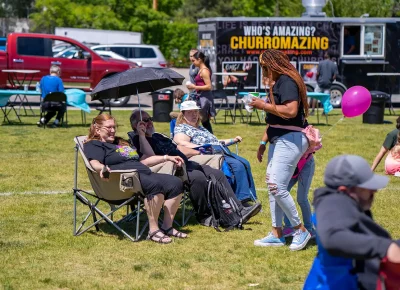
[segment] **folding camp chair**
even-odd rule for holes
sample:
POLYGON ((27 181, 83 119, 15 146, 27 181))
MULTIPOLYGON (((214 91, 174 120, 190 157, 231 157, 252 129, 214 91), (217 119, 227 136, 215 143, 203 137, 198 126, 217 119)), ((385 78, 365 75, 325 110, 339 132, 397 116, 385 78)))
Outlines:
MULTIPOLYGON (((143 204, 144 196, 140 183, 139 176, 135 170, 115 170, 111 171, 109 181, 102 180, 97 172, 92 168, 83 151, 83 143, 87 136, 79 136, 74 138, 76 144, 75 149, 75 156, 74 193, 74 209, 73 234, 76 236, 83 234, 94 226, 98 232, 100 230, 98 224, 104 220, 114 227, 126 237, 132 241, 138 241, 148 225, 147 221, 140 231, 140 215, 144 212, 144 208, 143 204), (79 152, 85 164, 86 170, 94 193, 80 189, 79 190, 77 182, 78 176, 78 152, 79 152), (120 190, 120 179, 122 173, 131 173, 131 182, 133 189, 125 192, 120 190), (89 211, 77 229, 77 201, 79 201, 84 205, 89 207, 89 211), (136 228, 135 237, 132 237, 118 225, 123 222, 129 222, 136 219, 136 228), (115 223, 113 220, 113 214, 125 206, 127 204, 127 215, 115 223), (98 204, 102 201, 108 203, 111 209, 107 214, 99 209, 98 204), (87 227, 83 228, 89 217, 93 217, 93 223, 87 227), (136 203, 136 208, 129 214, 129 206, 136 203), (97 220, 97 213, 101 218, 97 220), (94 199, 93 203, 89 198, 94 199)), ((153 172, 167 174, 174 174, 176 169, 175 164, 169 161, 157 165, 150 168, 153 172)))
POLYGON ((14 107, 14 105, 9 102, 10 96, 0 96, 0 109, 4 116, 3 121, 4 123, 7 119, 8 124, 10 121, 8 117, 11 111, 14 111, 15 114, 20 122, 21 122, 21 120, 17 112, 14 107))
MULTIPOLYGON (((61 124, 65 124, 65 127, 68 127, 68 121, 67 102, 67 97, 65 93, 63 92, 54 92, 47 94, 44 99, 41 99, 40 114, 40 119, 42 119, 47 111, 43 110, 43 103, 48 101, 49 102, 61 102, 65 103, 65 113, 63 117, 61 121, 61 124), (65 123, 64 121, 64 117, 65 115, 65 123)), ((46 128, 46 124, 45 125, 44 123, 43 128, 46 128)))
POLYGON ((229 114, 233 124, 234 122, 234 117, 232 113, 232 109, 229 103, 228 97, 227 96, 224 90, 213 90, 212 92, 213 94, 216 111, 216 115, 214 118, 214 122, 217 123, 216 118, 218 114, 221 110, 224 111, 224 121, 226 124, 226 119, 229 114))

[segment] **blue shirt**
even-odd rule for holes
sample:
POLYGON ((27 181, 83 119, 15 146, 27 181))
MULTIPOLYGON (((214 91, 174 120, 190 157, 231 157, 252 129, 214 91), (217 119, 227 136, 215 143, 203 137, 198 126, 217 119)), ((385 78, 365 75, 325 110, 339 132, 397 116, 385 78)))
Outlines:
MULTIPOLYGON (((355 38, 353 36, 349 35, 348 36, 344 36, 344 49, 343 54, 348 54, 348 52, 353 45, 355 45, 355 38)), ((355 51, 354 51, 349 54, 355 54, 355 51)))
POLYGON ((54 92, 64 92, 64 88, 62 80, 57 76, 47 75, 42 78, 40 82, 40 86, 42 97, 43 99, 48 94, 54 92))
POLYGON ((179 103, 178 106, 179 111, 181 107, 181 105, 182 101, 183 102, 187 100, 189 96, 189 94, 185 94, 182 98, 181 103, 179 103))

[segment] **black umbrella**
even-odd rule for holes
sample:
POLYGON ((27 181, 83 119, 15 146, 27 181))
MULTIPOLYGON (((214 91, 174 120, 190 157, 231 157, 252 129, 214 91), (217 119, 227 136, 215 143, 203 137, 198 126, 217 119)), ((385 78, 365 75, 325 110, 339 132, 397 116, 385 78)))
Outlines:
POLYGON ((181 85, 185 77, 171 69, 165 68, 157 68, 145 67, 143 68, 135 68, 119 73, 113 75, 100 81, 91 94, 93 100, 110 99, 122 97, 134 94, 135 92, 138 96, 138 104, 140 109, 139 93, 152 92, 164 88, 172 86, 181 85))

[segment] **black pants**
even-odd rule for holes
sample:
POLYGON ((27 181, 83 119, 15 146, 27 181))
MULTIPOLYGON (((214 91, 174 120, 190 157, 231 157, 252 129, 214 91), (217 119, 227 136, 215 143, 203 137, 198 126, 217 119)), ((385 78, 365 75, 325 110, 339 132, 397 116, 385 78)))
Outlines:
POLYGON ((206 129, 212 134, 213 134, 213 132, 211 124, 210 119, 206 120, 208 121, 202 122, 202 126, 206 129))
POLYGON ((227 188, 228 194, 237 204, 241 211, 243 207, 241 203, 237 198, 234 193, 229 183, 224 174, 221 170, 214 169, 207 165, 195 166, 188 165, 187 169, 189 180, 190 190, 190 194, 189 196, 191 200, 196 213, 196 217, 199 222, 212 215, 208 207, 207 196, 208 185, 207 182, 208 177, 212 174, 227 188))
POLYGON ((57 115, 56 118, 57 120, 61 121, 66 110, 66 104, 62 102, 58 102, 46 101, 48 102, 43 102, 42 106, 42 110, 46 112, 48 112, 47 113, 44 118, 45 118, 45 122, 43 123, 47 124, 50 120, 52 118, 56 115, 57 115))

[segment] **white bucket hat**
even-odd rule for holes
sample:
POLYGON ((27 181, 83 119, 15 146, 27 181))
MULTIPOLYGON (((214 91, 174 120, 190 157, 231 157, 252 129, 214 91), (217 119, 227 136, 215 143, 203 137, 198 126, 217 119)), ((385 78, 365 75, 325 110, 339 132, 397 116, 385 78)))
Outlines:
POLYGON ((185 101, 181 103, 180 109, 181 113, 182 111, 191 110, 200 110, 200 107, 198 107, 195 101, 185 101))

